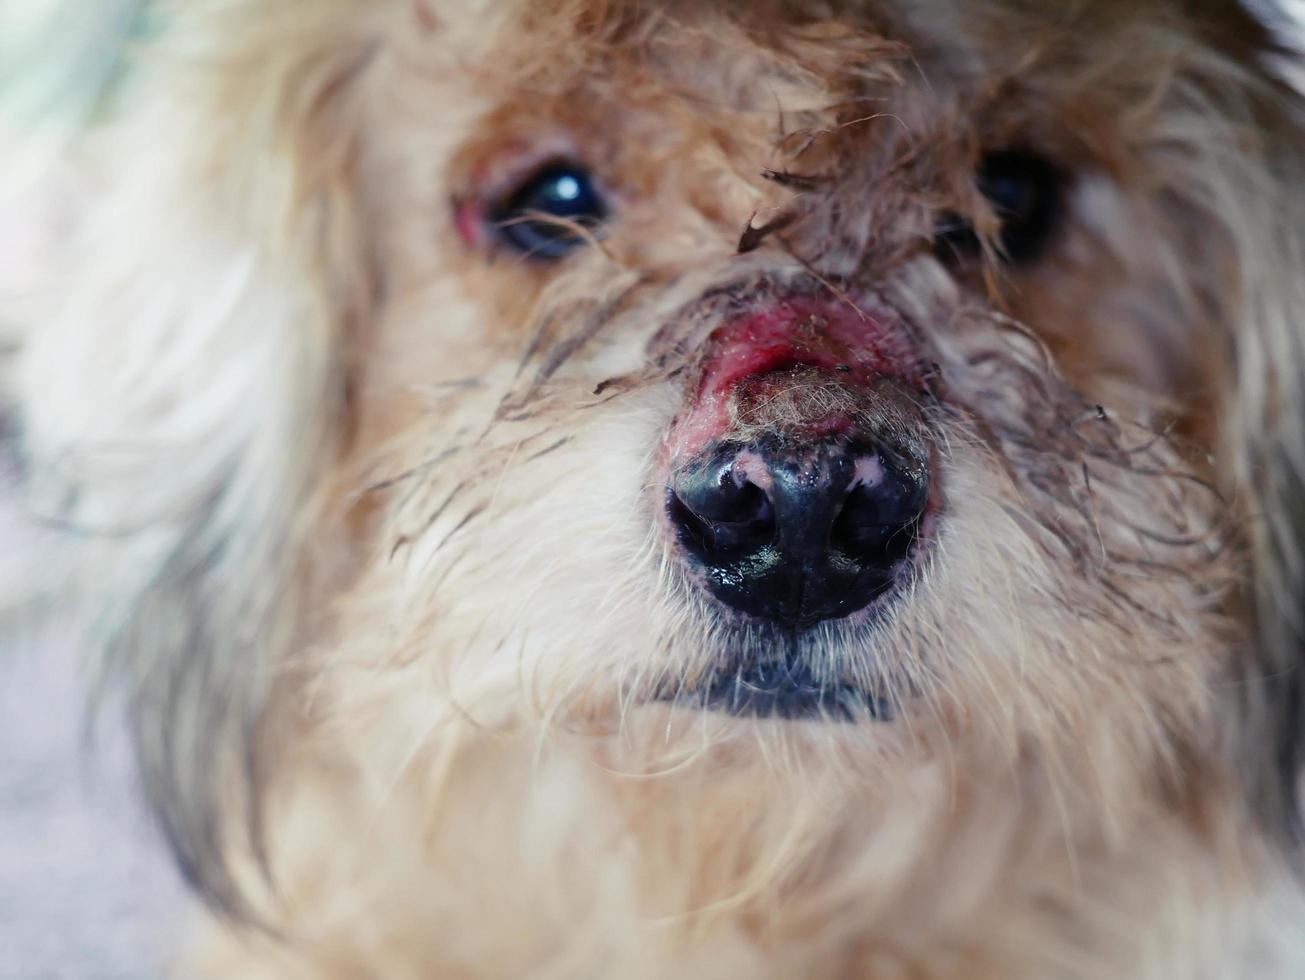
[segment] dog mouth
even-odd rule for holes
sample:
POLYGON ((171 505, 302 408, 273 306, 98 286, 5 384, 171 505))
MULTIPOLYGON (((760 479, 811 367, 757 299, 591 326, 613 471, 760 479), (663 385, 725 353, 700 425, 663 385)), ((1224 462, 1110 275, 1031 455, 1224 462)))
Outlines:
POLYGON ((838 680, 821 662, 819 637, 836 631, 869 634, 869 625, 885 614, 919 562, 937 504, 933 442, 924 407, 930 400, 915 351, 897 317, 878 306, 858 307, 838 297, 804 291, 763 297, 731 315, 711 334, 683 410, 667 435, 664 521, 689 588, 703 597, 719 627, 751 641, 739 645, 748 655, 725 655, 708 682, 674 699, 733 714, 775 718, 882 719, 891 714, 883 697, 870 689, 838 680))
POLYGON ((888 721, 893 717, 892 705, 885 695, 850 682, 830 681, 819 677, 802 658, 769 661, 746 659, 734 670, 718 675, 703 686, 664 695, 659 699, 699 709, 719 711, 738 716, 789 721, 822 721, 848 723, 863 721, 888 721))

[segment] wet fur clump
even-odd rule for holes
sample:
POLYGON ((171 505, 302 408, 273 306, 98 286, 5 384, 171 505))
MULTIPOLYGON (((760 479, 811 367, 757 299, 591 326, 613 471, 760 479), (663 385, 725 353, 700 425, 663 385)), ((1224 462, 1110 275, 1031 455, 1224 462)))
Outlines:
POLYGON ((36 283, 0 300, 0 325, 19 340, 3 374, 24 498, 59 583, 0 581, 6 626, 45 608, 79 624, 107 685, 127 696, 146 788, 170 847, 214 916, 182 975, 201 977, 1152 977, 1293 977, 1305 970, 1299 852, 1305 433, 1303 105, 1277 72, 1293 56, 1238 2, 1046 6, 1011 2, 663 3, 245 0, 177 6, 106 121, 85 136, 87 206, 36 283), (798 633, 757 625, 710 598, 667 522, 668 467, 722 329, 747 311, 810 296, 899 336, 913 367, 875 388, 796 363, 741 387, 728 422, 739 439, 801 438, 809 420, 836 416, 892 438, 931 478, 917 543, 882 603, 798 633), (492 221, 533 172, 560 161, 586 168, 609 204, 605 223, 568 225, 580 245, 556 263, 520 255, 492 221), (984 163, 1029 158, 1055 185, 1027 247, 1014 249, 984 163), (795 720, 760 696, 775 679, 830 695, 827 713, 795 720))

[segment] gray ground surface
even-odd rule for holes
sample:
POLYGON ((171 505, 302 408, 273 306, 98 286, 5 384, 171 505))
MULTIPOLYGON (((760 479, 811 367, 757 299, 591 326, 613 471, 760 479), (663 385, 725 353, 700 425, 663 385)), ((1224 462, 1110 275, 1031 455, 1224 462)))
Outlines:
POLYGON ((20 650, 0 651, 0 980, 155 980, 163 976, 168 950, 183 916, 183 893, 136 803, 121 735, 106 724, 91 749, 86 738, 77 659, 62 645, 48 641, 20 650))

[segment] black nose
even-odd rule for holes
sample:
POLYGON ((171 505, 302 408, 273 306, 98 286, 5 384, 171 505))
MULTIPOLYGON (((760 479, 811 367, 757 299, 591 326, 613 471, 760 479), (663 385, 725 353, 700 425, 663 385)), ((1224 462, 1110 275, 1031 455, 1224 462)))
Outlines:
POLYGON ((669 494, 669 513, 684 548, 704 571, 710 591, 721 601, 743 613, 787 627, 806 627, 822 620, 841 618, 863 609, 892 586, 913 546, 928 497, 928 469, 921 461, 882 447, 836 439, 800 445, 731 443, 720 446, 675 472, 669 494))

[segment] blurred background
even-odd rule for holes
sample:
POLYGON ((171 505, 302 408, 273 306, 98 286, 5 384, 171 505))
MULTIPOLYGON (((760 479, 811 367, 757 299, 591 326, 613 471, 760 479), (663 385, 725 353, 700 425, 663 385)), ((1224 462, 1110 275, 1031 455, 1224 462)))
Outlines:
MULTIPOLYGON (((68 642, 50 630, 13 648, 0 648, 0 980, 160 980, 186 916, 185 894, 137 802, 128 749, 111 706, 92 728, 86 713, 85 669, 68 642)), ((146 3, 136 0, 0 0, 0 290, 39 260, 45 222, 70 202, 58 196, 61 158, 70 139, 99 113, 105 96, 121 78, 130 44, 151 30, 146 3)), ((39 575, 40 547, 23 523, 0 463, 0 589, 9 575, 39 575)))
MULTIPOLYGON (((127 748, 110 708, 92 728, 85 709, 85 672, 69 643, 52 631, 0 651, 0 980, 160 980, 187 913, 187 899, 137 803, 127 748)), ((45 226, 59 210, 77 206, 58 191, 65 149, 76 133, 102 113, 105 99, 127 75, 132 45, 166 26, 161 0, 0 0, 0 293, 17 279, 12 272, 37 263, 45 226)), ((0 591, 8 575, 38 575, 40 548, 24 525, 0 461, 0 591)), ((1305 19, 1305 0, 1283 0, 1293 18, 1305 19)))

